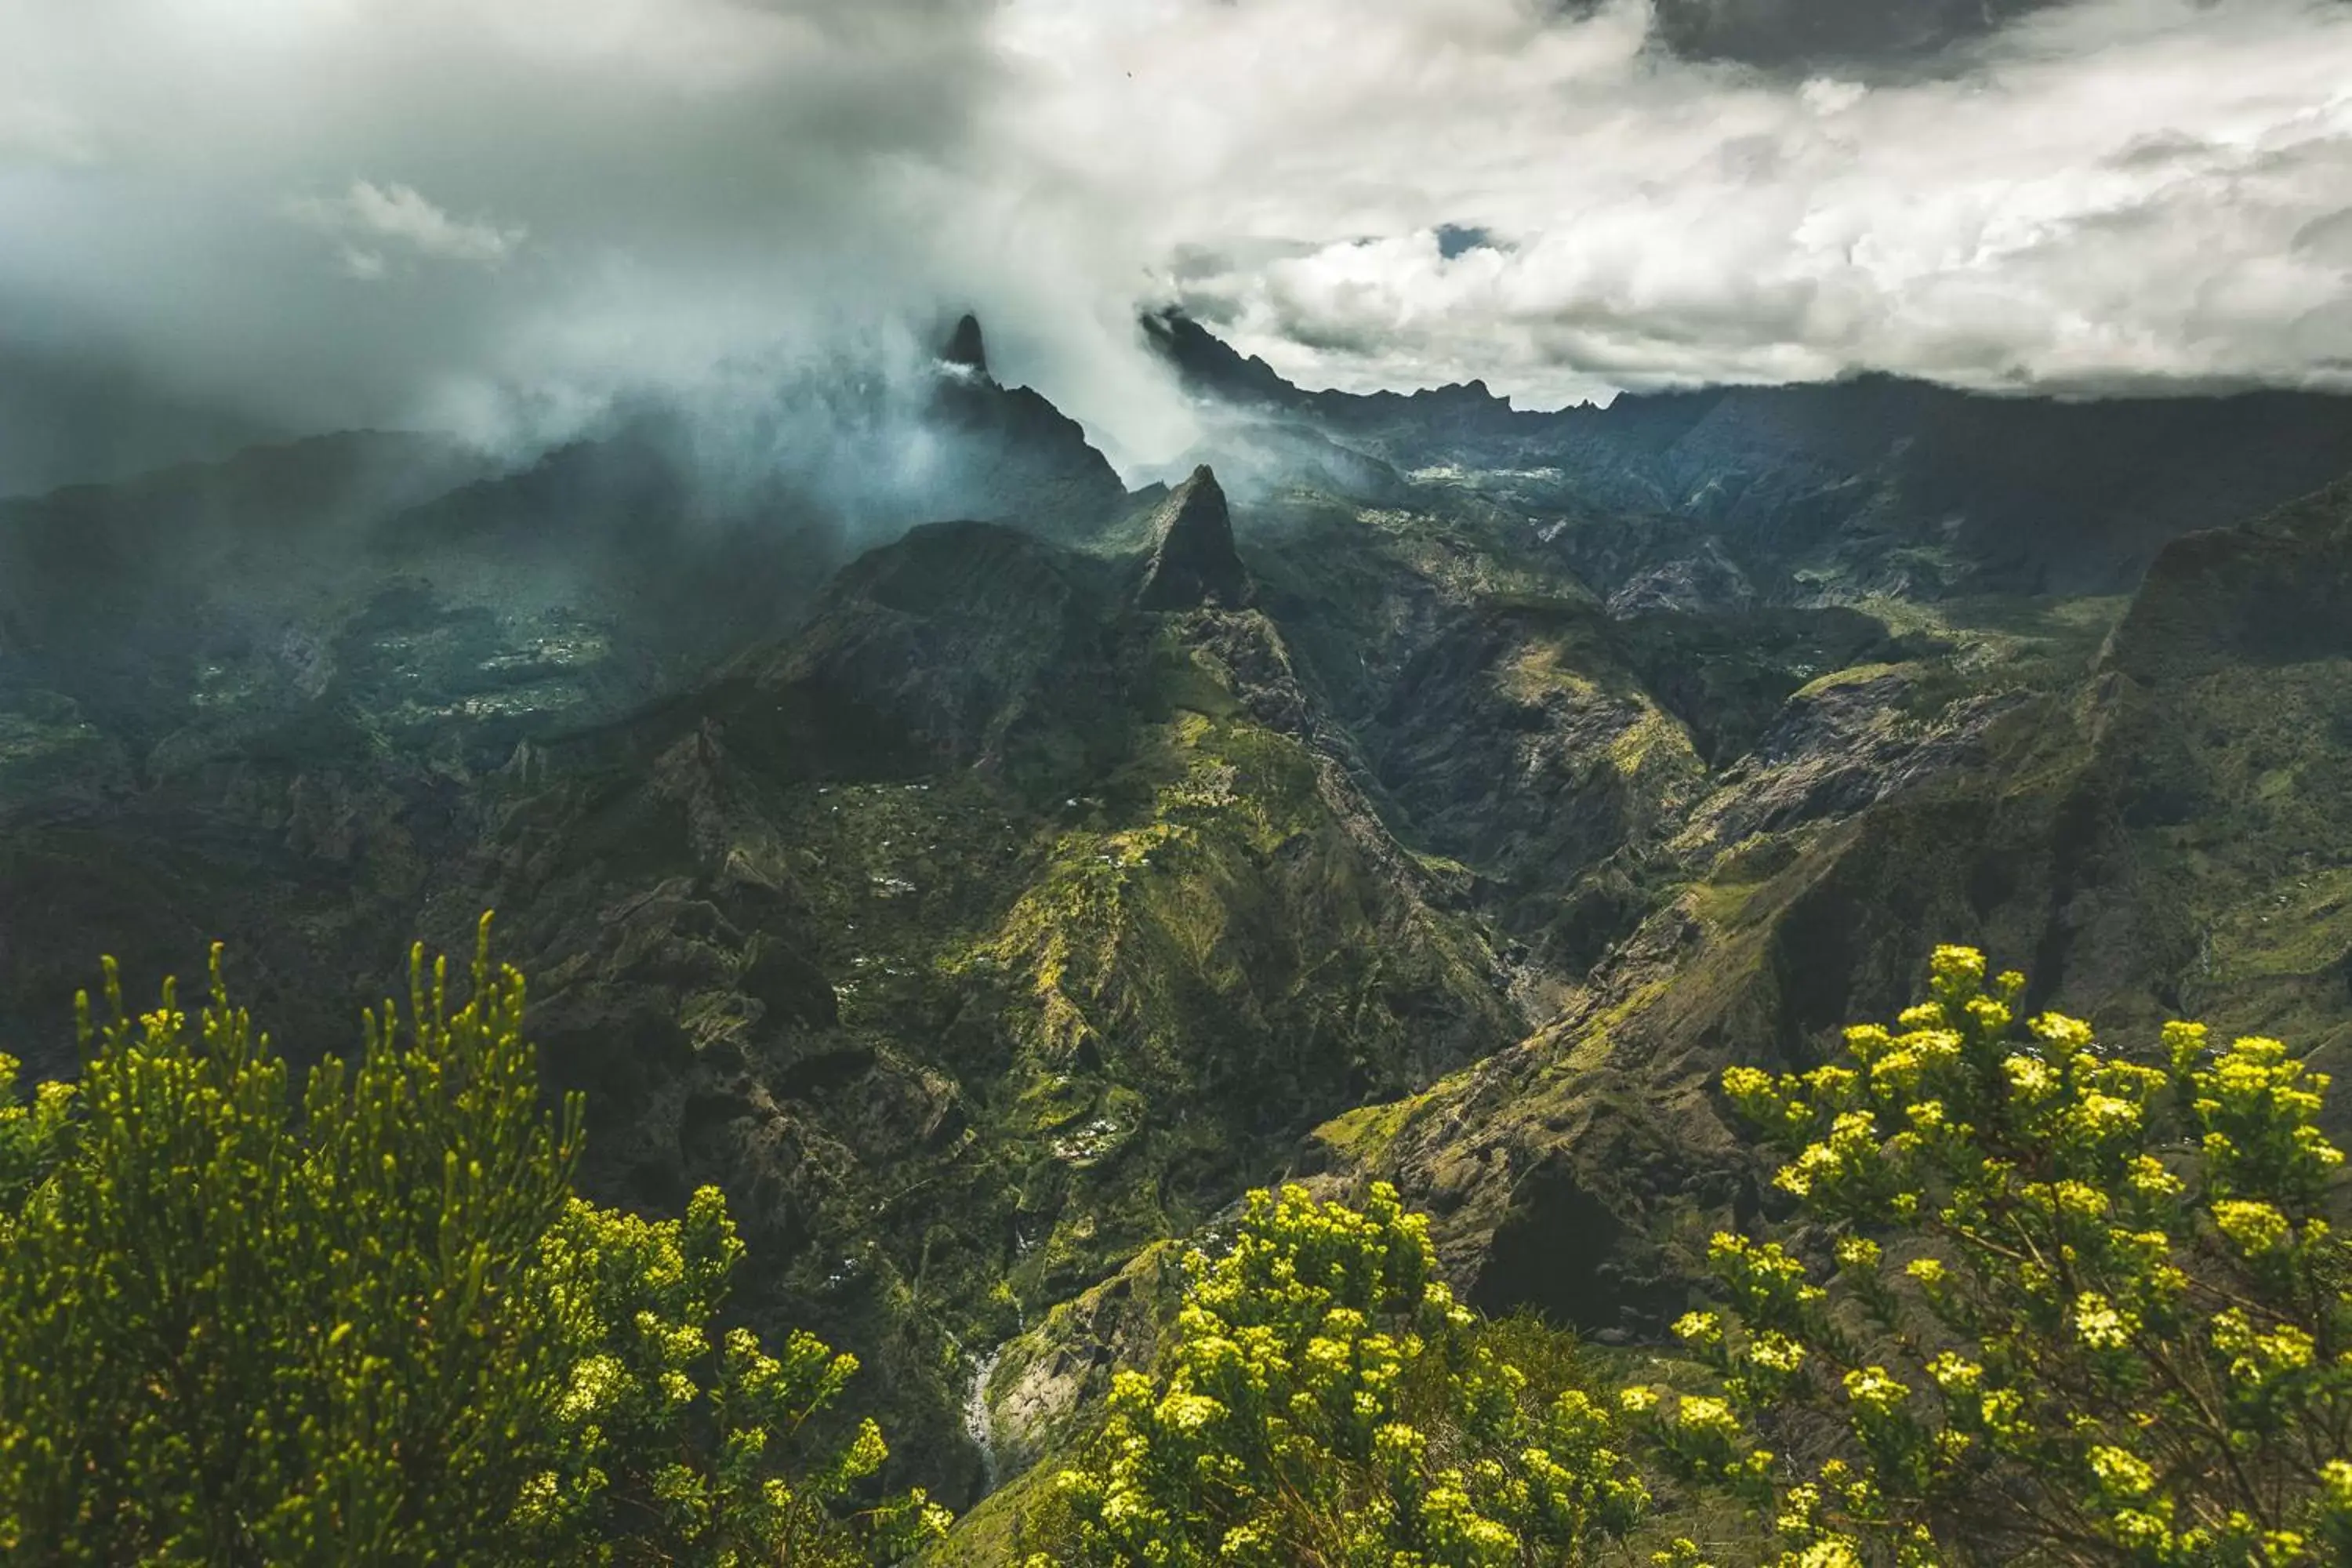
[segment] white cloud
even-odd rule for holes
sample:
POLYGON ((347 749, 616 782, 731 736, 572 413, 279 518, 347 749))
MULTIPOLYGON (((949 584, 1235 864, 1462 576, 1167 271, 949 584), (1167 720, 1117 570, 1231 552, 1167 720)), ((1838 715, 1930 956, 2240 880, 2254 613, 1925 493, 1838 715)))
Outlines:
POLYGON ((1826 117, 1843 112, 1857 104, 1867 95, 1868 88, 1863 83, 1830 78, 1815 78, 1804 81, 1799 89, 1800 101, 1817 114, 1826 117))
MULTIPOLYGON (((488 221, 461 222, 406 184, 381 185, 359 179, 339 198, 300 197, 288 204, 289 212, 297 219, 350 241, 391 242, 427 259, 495 267, 507 260, 528 237, 522 226, 503 227, 488 221)), ((347 242, 339 251, 346 268, 354 278, 373 279, 383 277, 386 261, 382 252, 347 242)))
POLYGON ((992 357, 1145 458, 1181 437, 1186 415, 1137 344, 1136 308, 1178 299, 1310 384, 1410 386, 1478 376, 1533 402, 1691 381, 1822 376, 1865 365, 1977 384, 2352 381, 2352 6, 2336 0, 2071 0, 1900 72, 1852 61, 1763 71, 1676 58, 1638 0, 86 0, 0 8, 0 330, 110 342, 156 378, 283 423, 511 422, 587 409, 633 382, 690 382, 724 358, 779 339, 818 343, 896 311, 914 329, 970 305, 988 321, 992 357), (1444 225, 1492 241, 1440 247, 1444 225))
POLYGON ((1196 248, 1168 290, 1283 369, 1311 383, 1365 387, 1471 377, 1549 403, 1605 387, 1823 376, 1867 365, 1977 385, 2108 386, 2147 379, 2352 385, 2351 282, 2336 247, 2293 241, 2352 201, 2352 7, 2298 0, 2098 0, 2044 14, 1974 47, 1955 74, 1863 85, 1678 62, 1643 46, 1644 8, 1619 0, 1581 25, 1557 26, 1522 0, 1429 0, 1381 8, 1297 0, 1098 5, 1093 0, 1016 0, 1034 68, 1051 91, 1024 115, 1042 151, 1111 202, 1129 185, 1149 193, 1143 251, 1196 248), (1472 225, 1509 244, 1444 258, 1433 232, 1440 224, 1472 225))

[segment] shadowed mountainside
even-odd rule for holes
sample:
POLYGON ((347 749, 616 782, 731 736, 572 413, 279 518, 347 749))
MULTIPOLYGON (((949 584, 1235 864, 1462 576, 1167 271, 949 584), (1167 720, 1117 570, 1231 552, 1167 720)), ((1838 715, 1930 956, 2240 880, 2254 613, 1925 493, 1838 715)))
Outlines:
MULTIPOLYGON (((2352 799, 2336 787, 2352 724, 2352 502, 2319 485, 2352 468, 2352 407, 2305 396, 2070 405, 1874 381, 1623 399, 1608 410, 1520 415, 1475 386, 1399 398, 1301 393, 1181 321, 1157 330, 1205 405, 1204 468, 1131 495, 1057 410, 990 377, 977 322, 960 324, 920 404, 931 467, 851 496, 840 473, 784 468, 714 487, 686 431, 649 416, 509 472, 417 437, 349 436, 0 506, 0 1047, 49 1071, 68 1066, 69 994, 108 949, 142 987, 228 938, 241 988, 297 1056, 349 1045, 356 1009, 395 981, 409 935, 458 946, 485 906, 535 980, 533 1021, 553 1080, 589 1091, 594 1193, 666 1209, 699 1181, 725 1185, 752 1247, 748 1298, 762 1323, 804 1322, 866 1357, 904 1470, 965 1501, 1080 1427, 1114 1365, 1148 1352, 1171 1253, 1249 1185, 1296 1170, 1339 1191, 1387 1174, 1434 1216, 1446 1267, 1481 1306, 1532 1306, 1603 1337, 1646 1337, 1676 1310, 1705 1230, 1763 1202, 1722 1125, 1711 1080, 1729 1060, 1808 1060, 1840 1023, 1898 1006, 1935 942, 1972 941, 2034 973, 2048 1000, 2131 1031, 2183 1008, 2334 1051, 2352 1017, 2352 799)), ((828 416, 862 431, 897 429, 850 387, 828 416)))

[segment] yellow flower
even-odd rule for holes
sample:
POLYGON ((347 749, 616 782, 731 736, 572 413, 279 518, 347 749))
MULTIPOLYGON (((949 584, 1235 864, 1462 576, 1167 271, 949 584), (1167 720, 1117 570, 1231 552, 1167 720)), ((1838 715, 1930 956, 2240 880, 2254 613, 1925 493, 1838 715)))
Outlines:
POLYGON ((2089 1451, 2088 1459, 2094 1474, 2102 1487, 2116 1497, 2139 1498, 2155 1489, 2154 1471, 2143 1461, 2124 1449, 2103 1445, 2095 1447, 2089 1451))
POLYGON ((2184 1184, 2152 1155, 2141 1154, 2135 1158, 2126 1179, 2134 1191, 2149 1199, 2175 1197, 2184 1191, 2184 1184))
POLYGON ((2231 1356, 2231 1373, 2242 1381, 2258 1384, 2273 1376, 2310 1367, 2315 1357, 2316 1344, 2309 1333, 2292 1324, 2282 1324, 2268 1332, 2258 1331, 2242 1310, 2232 1307, 2212 1319, 2214 1347, 2231 1356))
POLYGON ((2266 1255, 2292 1238, 2292 1225, 2284 1215, 2268 1203, 2223 1199, 2213 1204, 2213 1215, 2217 1226, 2248 1257, 2266 1255))
POLYGON ((1978 1391, 1983 1373, 1982 1366, 1948 1350, 1940 1353, 1928 1363, 1927 1371, 1939 1388, 1947 1394, 1972 1394, 1978 1391))
POLYGON ((1736 1435, 1738 1426, 1727 1404, 1721 1399, 1694 1394, 1684 1396, 1679 1403, 1676 1414, 1677 1425, 1691 1430, 1727 1436, 1736 1435))
POLYGON ((1792 1559, 1795 1568, 1864 1568, 1864 1560, 1853 1539, 1839 1535, 1821 1538, 1809 1544, 1792 1559))
POLYGON ((1722 1331, 1720 1319, 1713 1312, 1691 1311, 1673 1324, 1673 1332, 1679 1338, 1697 1344, 1711 1344, 1721 1341, 1722 1331))
POLYGON ((593 1419, 609 1407, 625 1380, 625 1371, 618 1358, 602 1353, 585 1358, 574 1366, 566 1392, 556 1407, 559 1417, 568 1422, 593 1419))
POLYGON ((1980 951, 1961 945, 1939 945, 1935 949, 1930 964, 1931 976, 1938 983, 1973 986, 1980 984, 1987 972, 1985 957, 1980 951))
POLYGON ((2008 1028, 2012 1017, 2011 1009, 2005 1005, 1992 998, 1980 996, 1970 1000, 1966 1007, 1969 1017, 1987 1036, 1997 1037, 2008 1028))
POLYGON ((2143 1113, 2138 1106, 2124 1099, 2095 1091, 2085 1095, 2073 1111, 2074 1124, 2081 1131, 2096 1138, 2121 1136, 2137 1131, 2143 1113))
POLYGON ((2091 1047, 2094 1038, 2092 1026, 2086 1022, 2051 1011, 2037 1017, 2031 1026, 2035 1036, 2054 1047, 2065 1051, 2078 1051, 2091 1047))
POLYGON ((2009 1056, 2001 1064, 2016 1098, 2028 1103, 2036 1102, 2048 1097, 2055 1089, 2055 1080, 2047 1065, 2036 1058, 2020 1054, 2009 1056))
POLYGON ((2137 1316, 2116 1308, 2105 1296, 2095 1291, 2084 1291, 2077 1297, 2074 1314, 2076 1335, 2084 1344, 2097 1350, 2115 1350, 2126 1347, 2138 1326, 2137 1316))
POLYGON ((2003 1388, 1989 1392, 1984 1397, 1981 1412, 1985 1424, 1998 1434, 2013 1436, 2025 1428, 2023 1399, 2016 1390, 2003 1388))
POLYGON ((1892 1047, 1893 1040, 1885 1026, 1874 1025, 1850 1026, 1844 1032, 1844 1039, 1850 1052, 1861 1060, 1870 1061, 1892 1047))
POLYGON ((1172 1392, 1160 1402, 1155 1415, 1163 1426, 1182 1432, 1196 1432, 1213 1422, 1223 1414, 1223 1406, 1217 1401, 1206 1395, 1179 1392, 1172 1392))
POLYGON ((2037 1184, 2026 1189, 2023 1195, 2037 1206, 2063 1215, 2095 1219, 2105 1217, 2113 1206, 2106 1194, 2087 1183, 2073 1180, 2063 1180, 2046 1186, 2037 1184))
POLYGON ((1910 1390, 1881 1366, 1874 1365, 1846 1373, 1843 1382, 1849 1402, 1867 1414, 1882 1417, 1893 1415, 1908 1396, 1910 1390))

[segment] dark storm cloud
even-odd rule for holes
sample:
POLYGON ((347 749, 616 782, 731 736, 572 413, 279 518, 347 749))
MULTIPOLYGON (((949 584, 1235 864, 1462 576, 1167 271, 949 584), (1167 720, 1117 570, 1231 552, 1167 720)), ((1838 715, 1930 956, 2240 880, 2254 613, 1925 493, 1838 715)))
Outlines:
POLYGON ((1734 61, 1783 72, 1863 68, 1914 70, 1933 68, 1958 46, 1990 37, 2011 21, 2058 4, 2060 0, 1656 0, 1656 37, 1661 45, 1689 59, 1734 61))

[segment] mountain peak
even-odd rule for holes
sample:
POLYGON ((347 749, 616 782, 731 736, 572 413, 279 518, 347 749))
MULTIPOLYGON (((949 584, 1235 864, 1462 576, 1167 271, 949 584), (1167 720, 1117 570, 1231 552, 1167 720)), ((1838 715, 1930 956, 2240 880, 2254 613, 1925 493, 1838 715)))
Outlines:
POLYGON ((1146 610, 1178 610, 1208 605, 1236 609, 1251 602, 1254 588, 1235 545, 1226 498, 1211 468, 1204 464, 1166 498, 1152 519, 1153 552, 1136 602, 1146 610))
POLYGON ((1149 342, 1191 388, 1232 402, 1287 405, 1298 401, 1300 392, 1255 355, 1247 358, 1177 309, 1142 316, 1139 321, 1149 342))
POLYGON ((975 315, 967 312, 961 318, 939 356, 947 364, 966 369, 984 376, 989 374, 982 327, 975 315))

